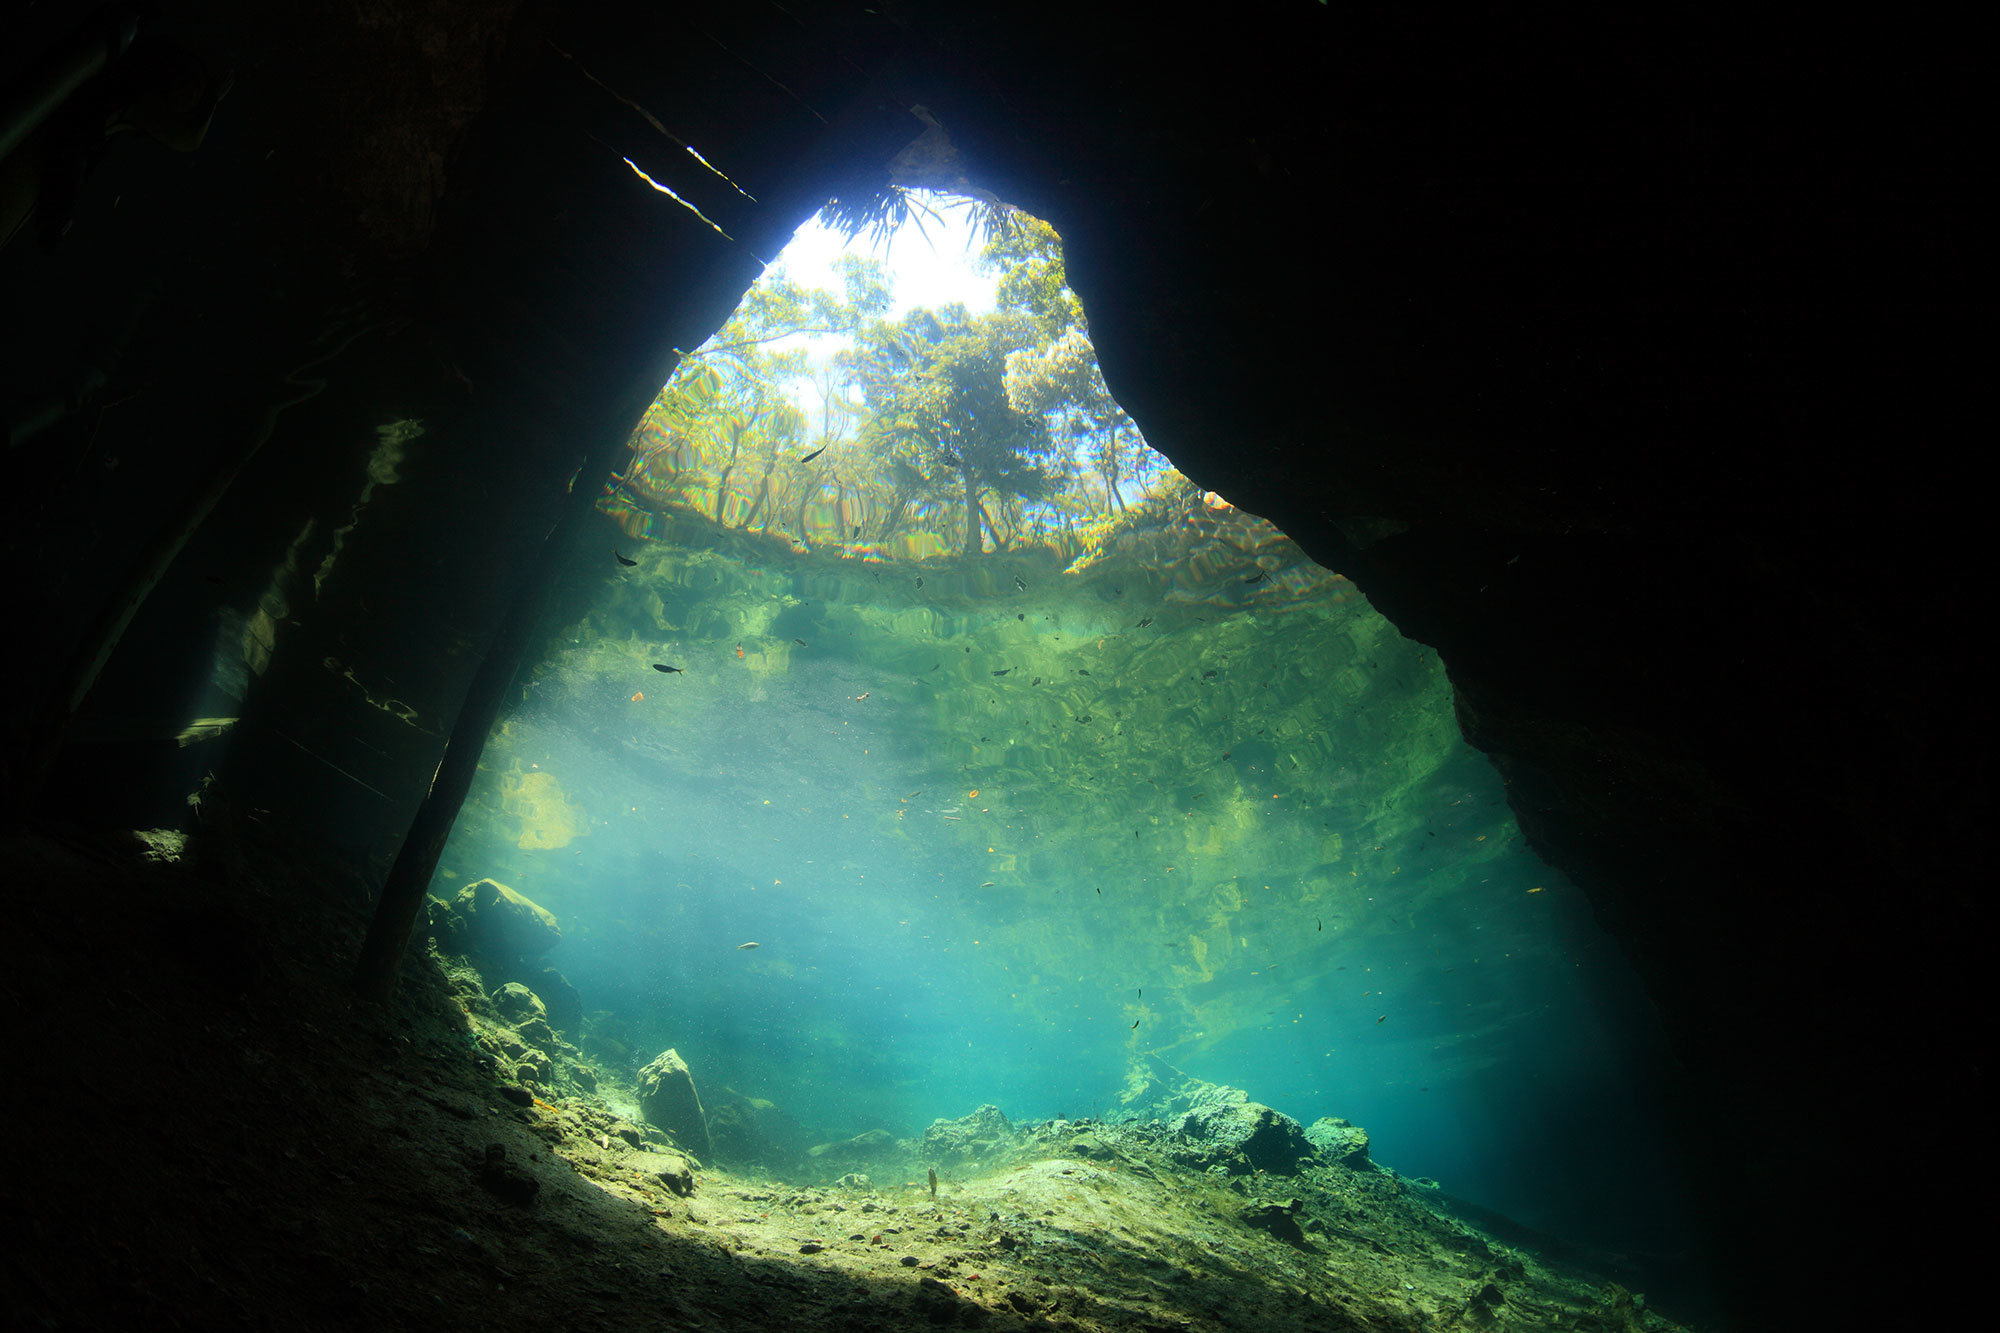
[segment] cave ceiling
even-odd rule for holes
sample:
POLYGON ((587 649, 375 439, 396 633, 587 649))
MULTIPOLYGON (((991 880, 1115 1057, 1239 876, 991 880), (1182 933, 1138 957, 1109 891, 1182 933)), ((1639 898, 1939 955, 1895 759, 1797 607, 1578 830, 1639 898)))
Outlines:
MULTIPOLYGON (((1175 19, 1030 5, 581 6, 442 0, 410 6, 166 4, 143 15, 125 73, 10 158, 38 210, 0 256, 8 316, 0 381, 11 429, 8 557, 18 576, 7 722, 15 807, 31 801, 51 732, 90 683, 79 719, 146 716, 209 668, 218 604, 271 641, 226 768, 365 865, 392 850, 428 780, 470 674, 578 471, 609 461, 676 359, 715 328, 795 226, 829 198, 877 191, 904 150, 937 125, 965 182, 1056 224, 1112 391, 1183 473, 1276 524, 1444 663, 1465 735, 1498 765, 1525 835, 1583 888, 1644 975, 1695 1081, 1736 1109, 1734 1150, 1808 1162, 1842 1131, 1800 1127, 1794 1111, 1834 1077, 1942 1091, 1912 1115, 1942 1125, 1985 1076, 1961 1035, 1982 921, 1963 862, 1983 797, 1986 704, 1971 672, 1981 569, 1970 431, 1963 89, 1947 33, 1841 31, 1661 12, 1414 15, 1307 3, 1175 19), (1888 956, 1902 998, 1879 1000, 1888 956), (108 624, 119 651, 94 670, 108 624)), ((46 774, 44 801, 127 809, 97 752, 73 744, 46 774)), ((10 81, 85 21, 45 9, 22 20, 10 81)))

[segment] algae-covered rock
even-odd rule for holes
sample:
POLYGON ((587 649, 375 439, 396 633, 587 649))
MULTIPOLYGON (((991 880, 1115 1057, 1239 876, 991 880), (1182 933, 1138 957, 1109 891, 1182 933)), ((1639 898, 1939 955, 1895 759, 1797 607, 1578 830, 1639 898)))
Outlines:
POLYGON ((1322 1156, 1331 1161, 1358 1169, 1372 1165, 1368 1157, 1369 1137, 1365 1129, 1340 1118, 1322 1117, 1305 1130, 1305 1135, 1322 1156))
POLYGON ((705 1158, 712 1150, 704 1113, 689 1067, 674 1049, 670 1049, 657 1056, 641 1070, 637 1084, 640 1108, 649 1122, 672 1137, 677 1144, 705 1158))
POLYGON ((924 1133, 922 1140, 922 1155, 933 1164, 956 1164, 972 1160, 992 1158, 1013 1145, 1013 1127, 997 1106, 986 1103, 969 1115, 955 1120, 937 1119, 924 1133))
POLYGON ((546 1016, 546 1008, 540 998, 526 986, 518 982, 508 982, 493 993, 492 1001, 499 1014, 509 1022, 517 1025, 527 1019, 546 1016))
POLYGON ((1308 1243, 1297 1218, 1304 1210, 1304 1202, 1296 1198, 1277 1204, 1259 1204, 1248 1207, 1240 1216, 1246 1226, 1267 1231, 1280 1240, 1297 1248, 1308 1249, 1308 1243))
POLYGON ((496 964, 501 970, 545 953, 561 941, 561 929, 553 914, 510 887, 488 878, 466 885, 448 905, 434 902, 431 915, 433 932, 446 952, 466 954, 481 962, 490 974, 496 964))
POLYGON ((1297 1121, 1265 1105, 1247 1101, 1216 1104, 1185 1113, 1177 1129, 1181 1137, 1192 1142, 1195 1158, 1209 1165, 1221 1165, 1236 1173, 1254 1169, 1276 1174, 1295 1174, 1302 1160, 1312 1155, 1314 1147, 1297 1121))
POLYGON ((693 1194, 696 1184, 691 1161, 680 1154, 650 1149, 631 1153, 620 1161, 620 1166, 662 1186, 675 1195, 685 1197, 693 1194))

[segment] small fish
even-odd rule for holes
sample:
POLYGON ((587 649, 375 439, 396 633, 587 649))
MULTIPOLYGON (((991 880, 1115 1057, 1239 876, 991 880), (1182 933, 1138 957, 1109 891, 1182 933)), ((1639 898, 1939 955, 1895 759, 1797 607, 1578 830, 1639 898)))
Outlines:
POLYGON ((1213 669, 1202 672, 1201 678, 1205 680, 1215 678, 1218 674, 1218 670, 1213 669))
POLYGON ((1027 591, 1027 586, 1024 580, 1019 575, 1015 575, 1013 581, 1018 590, 1023 591, 1027 591))
POLYGON ((1086 669, 1078 669, 1077 674, 1087 677, 1092 674, 1086 669))
POLYGON ((1143 987, 1139 987, 1137 991, 1137 998, 1143 999, 1143 987))
POLYGON ((750 950, 755 949, 760 947, 760 943, 755 941, 749 941, 736 946, 739 951, 750 950))
POLYGON ((1525 891, 1530 894, 1545 892, 1545 890, 1543 886, 1537 886, 1525 891))
POLYGON ((864 701, 869 698, 872 691, 865 691, 861 694, 854 697, 854 701, 864 701))
POLYGON ((1387 1015, 1385 1014, 1378 1017, 1376 1021, 1376 1026, 1386 1021, 1387 1015))
POLYGON ((1255 584, 1261 582, 1266 576, 1266 572, 1261 570, 1254 575, 1246 577, 1243 582, 1247 584, 1255 584))
POLYGON ((659 672, 685 674, 684 669, 676 666, 655 663, 652 668, 659 672))
POLYGON ((795 638, 793 641, 797 646, 806 647, 807 645, 804 640, 795 638))
POLYGON ((1149 626, 1154 622, 1154 618, 1150 617, 1146 617, 1137 623, 1136 628, 1143 628, 1149 626))
POLYGON ((1316 916, 1316 931, 1323 932, 1323 924, 1320 918, 1316 916))
MULTIPOLYGON (((1100 896, 1102 895, 1102 891, 1101 886, 1097 886, 1096 891, 1097 895, 1100 896)), ((1135 832, 1135 837, 1137 836, 1135 832)))
POLYGON ((825 452, 825 446, 810 452, 799 460, 802 464, 809 463, 825 452))
POLYGON ((930 670, 934 672, 940 669, 941 663, 939 664, 935 664, 930 670))
POLYGON ((1036 677, 1031 681, 1032 685, 1037 686, 1042 683, 1042 677, 1036 677))
POLYGON ((630 702, 638 702, 643 701, 644 697, 643 692, 635 692, 635 694, 630 697, 630 702))
POLYGON ((637 561, 626 557, 614 548, 614 555, 618 563, 622 566, 629 567, 636 566, 637 561))
POLYGON ((982 888, 994 887, 996 882, 992 881, 982 882, 978 887, 982 888))
POLYGON ((735 645, 735 654, 738 659, 742 659, 746 656, 742 645, 739 643, 735 645))
POLYGON ((923 578, 919 577, 915 581, 915 587, 921 590, 924 586, 924 582, 923 578))
POLYGON ((1004 676, 1010 673, 1011 668, 1006 669, 994 670, 990 674, 996 677, 1004 676))
POLYGON ((1139 1025, 1139 1020, 1135 1019, 1134 1023, 1131 1026, 1131 1030, 1135 1031, 1139 1025))

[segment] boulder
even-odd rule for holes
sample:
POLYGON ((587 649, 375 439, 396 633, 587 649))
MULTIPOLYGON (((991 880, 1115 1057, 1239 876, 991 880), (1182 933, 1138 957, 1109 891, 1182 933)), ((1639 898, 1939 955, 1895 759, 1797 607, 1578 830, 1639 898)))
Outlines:
POLYGON ((689 1068, 675 1050, 670 1049, 657 1056, 640 1071, 637 1084, 640 1107, 648 1122, 673 1138, 676 1144, 702 1157, 708 1156, 712 1150, 702 1106, 689 1068))
POLYGON ((634 1171, 651 1182, 659 1184, 675 1195, 685 1197, 693 1194, 696 1184, 691 1161, 680 1154, 655 1150, 645 1150, 629 1154, 620 1161, 620 1166, 634 1171))
POLYGON ((519 1082, 532 1088, 550 1088, 554 1075, 554 1065, 552 1059, 543 1051, 530 1047, 517 1057, 514 1066, 514 1076, 519 1082))
POLYGON ((990 1159, 1013 1146, 1014 1128, 997 1106, 986 1103, 969 1115, 955 1120, 937 1119, 925 1131, 922 1140, 922 1156, 933 1165, 956 1164, 978 1159, 990 1159))
POLYGON ((1330 1161, 1358 1169, 1364 1169, 1372 1165, 1368 1156, 1369 1138, 1366 1130, 1340 1118, 1322 1117, 1305 1130, 1306 1137, 1323 1157, 1330 1161))
POLYGON ((492 1002, 497 1012, 508 1022, 517 1026, 526 1019, 546 1016, 546 1008, 541 999, 531 990, 520 982, 508 982, 492 994, 492 1002))
POLYGON ((488 878, 466 885, 448 905, 435 904, 432 913, 432 928, 444 950, 464 954, 492 967, 513 964, 538 957, 560 942, 562 932, 553 914, 510 887, 488 878))
POLYGON ((1248 1101, 1219 1103, 1186 1113, 1177 1127, 1181 1138, 1192 1141, 1196 1163, 1203 1165, 1221 1165, 1236 1174, 1255 1169, 1275 1174, 1295 1174, 1302 1160, 1313 1155, 1314 1147, 1297 1121, 1265 1105, 1248 1101))

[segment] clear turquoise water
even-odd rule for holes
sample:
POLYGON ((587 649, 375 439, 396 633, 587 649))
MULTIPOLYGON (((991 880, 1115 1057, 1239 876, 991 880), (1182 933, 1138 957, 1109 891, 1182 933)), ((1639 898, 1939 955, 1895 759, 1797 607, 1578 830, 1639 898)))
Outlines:
POLYGON ((1574 889, 1524 847, 1493 769, 1458 738, 1443 670, 1338 581, 1298 560, 1248 597, 1239 568, 1064 572, 1032 565, 854 569, 657 545, 629 572, 594 552, 488 755, 433 892, 491 874, 556 912, 566 934, 552 961, 637 1063, 676 1047, 702 1084, 768 1100, 829 1139, 881 1127, 903 1136, 991 1101, 1016 1120, 1119 1113, 1130 1070, 1148 1052, 1297 1117, 1344 1116, 1372 1132, 1376 1160, 1541 1228, 1614 1249, 1675 1250, 1684 1244, 1651 1107, 1669 1072, 1635 982, 1574 889))

